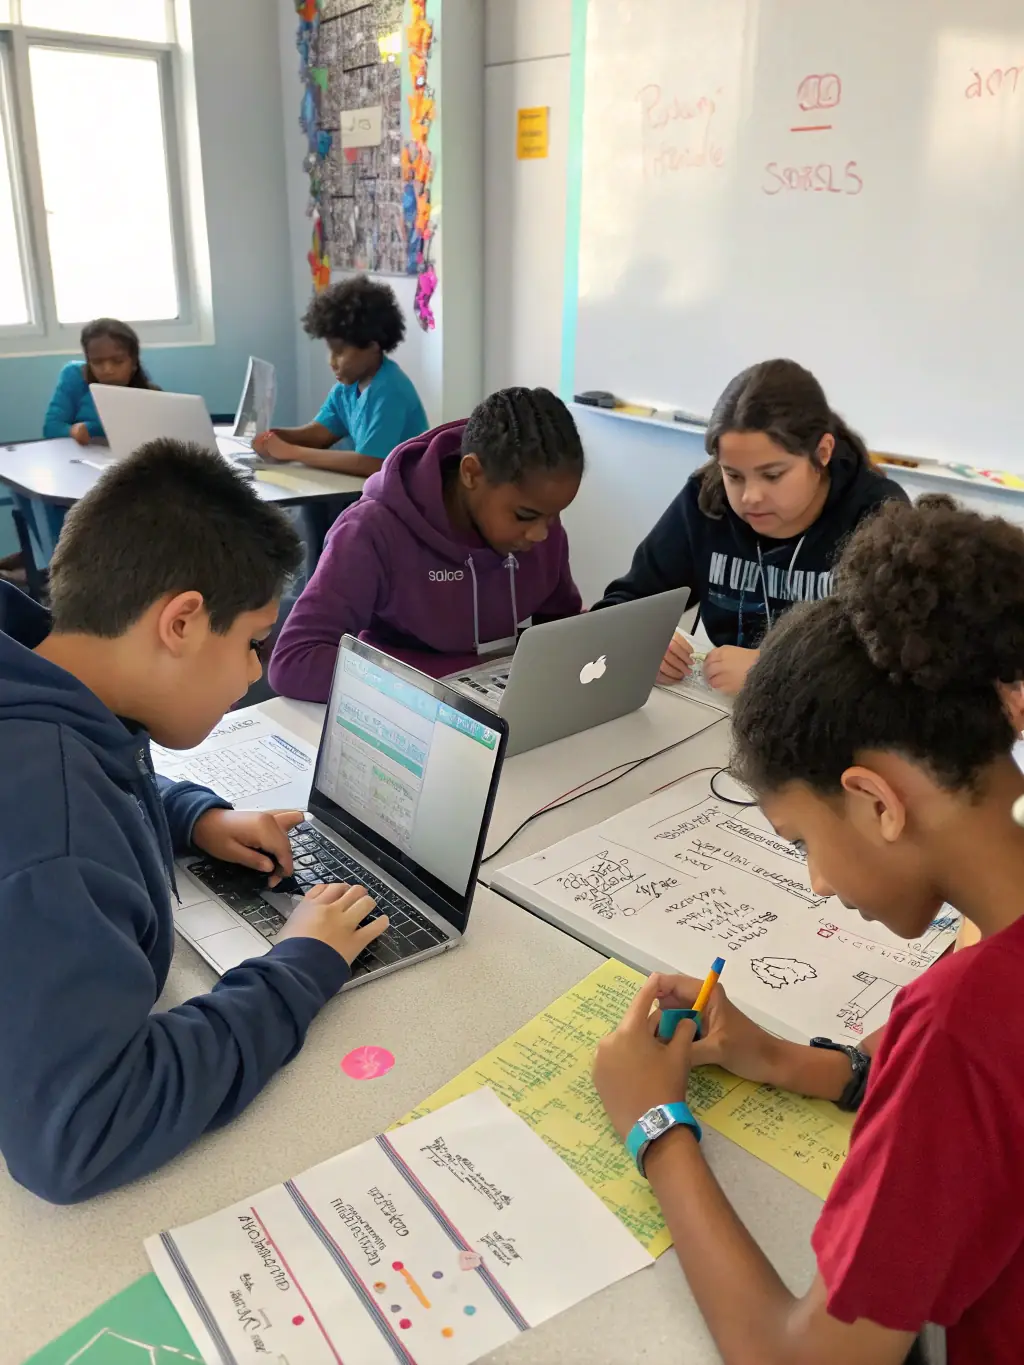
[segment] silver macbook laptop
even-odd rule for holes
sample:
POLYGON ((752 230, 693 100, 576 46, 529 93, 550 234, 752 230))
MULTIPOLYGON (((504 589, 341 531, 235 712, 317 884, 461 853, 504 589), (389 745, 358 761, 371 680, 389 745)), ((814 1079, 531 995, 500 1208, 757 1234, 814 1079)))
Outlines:
POLYGON ((272 364, 256 357, 250 357, 232 432, 233 437, 251 447, 252 440, 258 433, 271 429, 276 402, 276 370, 272 364))
POLYGON ((685 609, 689 589, 680 589, 528 628, 520 639, 513 656, 485 663, 444 679, 466 696, 473 697, 508 723, 510 731, 508 754, 518 754, 623 716, 643 706, 651 693, 664 653, 685 609))
POLYGON ((230 457, 242 448, 230 437, 219 443, 204 401, 200 396, 126 387, 91 384, 90 388, 113 458, 124 458, 147 442, 161 438, 169 438, 201 447, 230 457))
POLYGON ((282 892, 267 891, 267 878, 236 866, 196 855, 182 860, 175 928, 221 975, 248 958, 267 952, 301 896, 317 882, 342 882, 364 886, 377 903, 374 915, 387 913, 391 927, 356 960, 348 987, 457 946, 466 929, 507 740, 507 725, 478 703, 347 635, 339 652, 309 799, 309 818, 291 834, 295 871, 292 884, 282 892))

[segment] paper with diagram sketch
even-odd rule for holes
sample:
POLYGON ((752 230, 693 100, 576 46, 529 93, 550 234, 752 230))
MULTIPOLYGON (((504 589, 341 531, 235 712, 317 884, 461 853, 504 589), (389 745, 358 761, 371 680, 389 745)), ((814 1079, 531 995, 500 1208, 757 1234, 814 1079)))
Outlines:
POLYGON ((702 979, 717 954, 727 958, 723 984, 734 1002, 772 1031, 805 1043, 814 1034, 855 1041, 886 1023, 896 991, 939 957, 955 940, 960 916, 946 909, 918 941, 907 943, 832 898, 819 897, 810 888, 804 858, 791 844, 773 834, 757 809, 735 809, 713 798, 685 796, 686 787, 668 790, 591 829, 494 874, 491 886, 602 950, 643 970, 683 971, 702 979))
POLYGON ((465 1365, 652 1261, 642 1247, 558 1157, 489 1090, 481 1090, 386 1136, 377 1137, 282 1184, 189 1225, 149 1238, 145 1248, 166 1291, 207 1362, 287 1361, 309 1365, 394 1365, 465 1365))
POLYGON ((208 787, 241 810, 306 810, 317 749, 253 709, 227 714, 202 744, 188 751, 173 751, 154 744, 151 751, 156 772, 175 781, 190 781, 208 787))

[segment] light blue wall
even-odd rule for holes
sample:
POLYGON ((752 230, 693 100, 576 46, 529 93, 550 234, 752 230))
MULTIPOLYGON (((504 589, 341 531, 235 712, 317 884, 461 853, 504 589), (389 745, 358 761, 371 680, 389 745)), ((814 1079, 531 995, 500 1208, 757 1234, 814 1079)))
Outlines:
MULTIPOLYGON (((286 196, 278 0, 192 0, 192 15, 198 108, 213 288, 215 343, 209 346, 146 349, 145 360, 156 382, 166 389, 200 393, 213 413, 235 410, 248 356, 253 353, 273 362, 278 370, 278 416, 283 425, 296 419, 296 325, 286 196)), ((56 376, 67 355, 0 359, 0 442, 38 438, 56 376)), ((289 111, 296 102, 290 90, 289 111)))

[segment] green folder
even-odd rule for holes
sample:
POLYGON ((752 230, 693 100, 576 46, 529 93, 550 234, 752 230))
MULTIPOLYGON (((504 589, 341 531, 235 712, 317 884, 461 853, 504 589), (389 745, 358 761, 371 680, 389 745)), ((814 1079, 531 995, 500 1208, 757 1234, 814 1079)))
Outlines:
POLYGON ((190 1365, 202 1358, 155 1275, 148 1274, 104 1304, 57 1339, 29 1358, 25 1365, 190 1365))

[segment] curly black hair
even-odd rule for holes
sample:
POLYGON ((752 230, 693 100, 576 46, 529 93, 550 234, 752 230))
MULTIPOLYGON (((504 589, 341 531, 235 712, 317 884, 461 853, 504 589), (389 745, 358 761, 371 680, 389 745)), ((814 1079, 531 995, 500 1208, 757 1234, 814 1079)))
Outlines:
POLYGON ((406 329, 403 314, 395 294, 390 286, 372 281, 363 274, 335 284, 313 298, 302 320, 306 334, 316 339, 340 342, 364 349, 376 342, 386 355, 395 350, 404 338, 406 329))
POLYGON ((825 794, 839 791, 842 774, 864 750, 889 750, 922 764, 949 790, 974 789, 980 771, 1009 751, 1016 737, 996 685, 1013 685, 1024 677, 1024 530, 1002 519, 970 512, 944 496, 928 496, 911 505, 889 501, 857 528, 838 563, 834 597, 794 608, 768 633, 733 713, 733 771, 759 793, 771 792, 796 779, 825 794))
POLYGON ((518 483, 527 475, 534 472, 584 471, 584 451, 575 423, 566 405, 548 389, 515 387, 494 392, 477 406, 468 419, 462 438, 462 453, 476 453, 489 484, 518 483))
POLYGON ((718 460, 720 438, 728 432, 761 432, 791 454, 806 456, 815 468, 821 468, 817 452, 822 438, 829 433, 851 453, 858 464, 866 464, 869 456, 864 442, 830 406, 819 380, 808 370, 791 359, 772 359, 755 364, 732 379, 717 401, 706 432, 705 448, 711 460, 696 472, 701 481, 698 499, 701 511, 714 519, 724 515, 727 501, 718 460))

